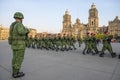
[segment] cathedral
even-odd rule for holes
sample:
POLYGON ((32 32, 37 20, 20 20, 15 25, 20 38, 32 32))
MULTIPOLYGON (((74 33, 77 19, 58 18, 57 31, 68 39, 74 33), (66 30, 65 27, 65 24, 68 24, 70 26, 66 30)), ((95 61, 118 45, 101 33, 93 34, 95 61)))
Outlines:
POLYGON ((112 34, 115 39, 117 36, 120 36, 120 20, 117 15, 113 21, 109 21, 108 24, 108 33, 109 31, 111 35, 112 34))
POLYGON ((77 37, 84 38, 85 37, 87 32, 92 33, 96 33, 94 34, 98 33, 99 20, 98 15, 98 10, 97 10, 95 5, 94 2, 91 6, 90 10, 89 8, 89 12, 88 23, 86 24, 84 24, 79 21, 81 20, 77 18, 75 23, 72 25, 71 22, 72 24, 71 20, 71 16, 68 10, 65 11, 65 15, 63 17, 63 27, 62 34, 74 36, 76 39, 77 37))

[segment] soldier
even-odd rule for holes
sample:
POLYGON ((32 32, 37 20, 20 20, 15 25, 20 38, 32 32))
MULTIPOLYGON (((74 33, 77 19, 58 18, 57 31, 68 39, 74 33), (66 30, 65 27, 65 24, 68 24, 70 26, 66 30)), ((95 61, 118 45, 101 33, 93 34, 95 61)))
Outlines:
POLYGON ((87 35, 84 40, 85 46, 85 47, 82 54, 86 55, 85 54, 85 52, 88 51, 89 47, 90 47, 89 40, 89 35, 90 33, 88 31, 87 35))
POLYGON ((82 41, 82 40, 78 35, 77 39, 79 46, 80 47, 81 47, 82 41))
POLYGON ((109 51, 113 59, 113 57, 116 57, 116 53, 113 52, 112 47, 110 43, 112 38, 106 30, 105 35, 103 38, 103 47, 101 52, 99 56, 102 57, 104 57, 104 51, 107 50, 109 51))
POLYGON ((97 48, 97 41, 95 37, 95 34, 93 33, 91 33, 92 44, 91 45, 92 49, 94 50, 97 55, 99 52, 97 48))
POLYGON ((23 72, 19 72, 21 67, 21 65, 23 61, 25 49, 26 46, 25 45, 26 34, 27 35, 29 31, 26 27, 25 29, 25 27, 22 23, 22 21, 24 17, 22 13, 18 12, 17 11, 14 15, 14 19, 17 20, 11 24, 10 29, 9 36, 10 34, 9 41, 8 39, 10 46, 11 44, 11 47, 13 51, 12 67, 13 72, 12 70, 12 77, 14 78, 23 77, 25 74, 23 72))
POLYGON ((68 50, 67 47, 66 41, 66 37, 64 33, 63 35, 61 43, 62 41, 62 49, 63 51, 68 50))

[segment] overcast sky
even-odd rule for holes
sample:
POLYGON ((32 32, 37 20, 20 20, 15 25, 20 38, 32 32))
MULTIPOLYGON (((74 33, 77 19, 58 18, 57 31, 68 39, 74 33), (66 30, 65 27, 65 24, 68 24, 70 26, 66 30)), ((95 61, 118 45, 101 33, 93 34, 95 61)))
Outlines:
POLYGON ((88 18, 89 14, 88 12, 91 7, 92 3, 94 3, 95 4, 97 9, 98 9, 99 21, 99 26, 106 25, 108 25, 108 21, 112 20, 117 16, 118 16, 120 20, 120 0, 0 0, 0 24, 1 24, 6 27, 9 27, 12 22, 14 22, 13 14, 16 12, 21 12, 25 15, 24 16, 23 24, 28 27, 32 28, 37 29, 38 32, 52 32, 54 33, 62 31, 62 27, 63 16, 67 8, 70 13, 72 22, 73 25, 75 22, 76 18, 79 18, 81 22, 85 24, 88 23, 88 18))

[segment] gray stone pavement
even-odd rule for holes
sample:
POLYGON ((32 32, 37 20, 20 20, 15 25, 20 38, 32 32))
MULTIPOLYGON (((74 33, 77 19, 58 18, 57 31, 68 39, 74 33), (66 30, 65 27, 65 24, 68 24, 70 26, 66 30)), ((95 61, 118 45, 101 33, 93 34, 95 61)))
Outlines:
MULTIPOLYGON (((84 44, 82 44, 82 47, 78 47, 78 46, 76 43, 77 50, 67 51, 64 52, 60 51, 58 52, 50 50, 49 51, 45 50, 31 49, 26 48, 26 50, 23 64, 22 65, 21 71, 25 72, 26 75, 25 76, 21 78, 15 79, 11 77, 12 70, 11 65, 12 55, 12 51, 10 46, 7 41, 0 41, 0 80, 120 80, 120 59, 119 61, 118 57, 114 58, 111 58, 111 56, 106 50, 106 54, 104 58, 99 57, 98 55, 92 56, 91 54, 83 55, 81 54, 84 47, 84 44)), ((120 54, 120 43, 112 43, 114 53, 115 52, 117 52, 117 54, 120 54)), ((101 43, 98 47, 99 51, 100 49, 101 51, 102 45, 101 43)))

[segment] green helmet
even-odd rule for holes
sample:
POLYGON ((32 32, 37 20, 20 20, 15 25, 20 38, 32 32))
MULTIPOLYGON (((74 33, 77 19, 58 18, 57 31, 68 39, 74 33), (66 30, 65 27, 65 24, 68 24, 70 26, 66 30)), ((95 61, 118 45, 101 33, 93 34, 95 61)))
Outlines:
POLYGON ((17 18, 19 18, 24 19, 24 17, 22 13, 20 12, 16 12, 14 15, 15 20, 17 18))

